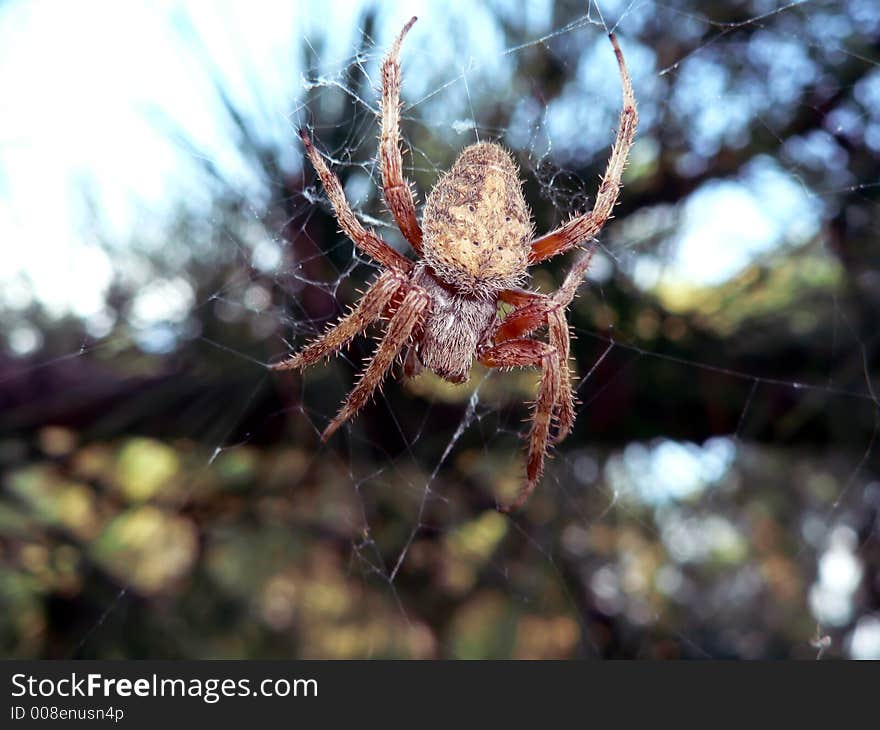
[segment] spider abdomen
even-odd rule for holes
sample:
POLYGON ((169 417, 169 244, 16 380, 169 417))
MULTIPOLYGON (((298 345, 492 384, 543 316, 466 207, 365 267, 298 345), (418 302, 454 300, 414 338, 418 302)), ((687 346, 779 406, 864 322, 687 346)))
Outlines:
POLYGON ((466 148, 447 173, 441 177, 427 199, 423 219, 424 235, 423 256, 440 279, 458 289, 463 294, 489 298, 498 290, 518 285, 526 274, 532 229, 529 211, 523 196, 518 167, 509 153, 497 144, 484 142, 466 148))
POLYGON ((429 269, 421 267, 413 279, 427 291, 431 299, 430 311, 424 323, 420 339, 416 345, 416 353, 422 365, 448 381, 461 384, 467 380, 476 353, 490 331, 498 310, 494 301, 460 295, 438 281, 429 269))

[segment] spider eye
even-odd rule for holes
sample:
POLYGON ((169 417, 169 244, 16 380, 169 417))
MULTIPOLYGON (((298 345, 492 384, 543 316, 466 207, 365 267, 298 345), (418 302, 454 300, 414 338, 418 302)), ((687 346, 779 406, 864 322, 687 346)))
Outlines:
POLYGON ((505 222, 509 222, 511 221, 511 217, 509 216, 508 215, 505 219, 505 222))
POLYGON ((471 204, 469 205, 468 206, 468 210, 471 212, 475 212, 475 206, 471 204))
POLYGON ((480 242, 478 241, 474 241, 472 242, 474 246, 479 246, 480 244, 480 242))

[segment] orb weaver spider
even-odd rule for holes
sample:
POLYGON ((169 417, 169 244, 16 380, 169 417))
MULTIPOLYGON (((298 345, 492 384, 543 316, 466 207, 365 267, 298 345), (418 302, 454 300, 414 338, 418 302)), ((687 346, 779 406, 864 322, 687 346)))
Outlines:
POLYGON ((403 173, 399 127, 401 73, 398 59, 402 41, 416 20, 415 16, 402 28, 382 66, 381 136, 379 149, 384 198, 400 230, 417 255, 416 262, 406 258, 358 221, 347 201, 339 180, 330 170, 305 131, 300 131, 301 140, 332 204, 340 226, 358 248, 385 268, 351 312, 294 356, 272 366, 276 370, 301 369, 336 352, 382 317, 390 320, 376 350, 341 409, 321 435, 324 441, 361 409, 382 382, 396 358, 403 357, 405 376, 414 376, 424 367, 453 383, 465 382, 475 359, 489 368, 538 367, 542 372, 530 430, 525 483, 513 503, 500 509, 508 512, 524 505, 543 473, 545 453, 551 440, 557 444, 569 434, 576 416, 569 364, 570 337, 565 313, 589 267, 594 247, 585 250, 554 294, 547 295, 521 288, 532 266, 594 239, 611 215, 621 186, 621 178, 637 128, 636 102, 622 52, 614 35, 609 34, 620 72, 623 100, 616 139, 592 210, 535 240, 529 209, 524 198, 517 165, 510 154, 496 143, 482 142, 467 147, 428 195, 420 224, 417 217, 413 192, 403 173), (547 343, 528 336, 544 325, 548 329, 547 343), (504 318, 498 316, 499 301, 514 307, 504 318))

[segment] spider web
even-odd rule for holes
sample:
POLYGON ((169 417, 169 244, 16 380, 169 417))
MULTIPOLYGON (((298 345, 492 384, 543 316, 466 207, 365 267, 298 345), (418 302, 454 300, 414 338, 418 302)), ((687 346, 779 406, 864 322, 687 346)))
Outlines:
MULTIPOLYGON (((176 208, 174 221, 139 240, 115 242, 99 213, 92 224, 134 291, 125 319, 109 323, 103 309, 74 334, 39 343, 52 317, 14 327, 12 347, 27 355, 2 381, 11 392, 52 373, 50 392, 96 396, 87 425, 67 426, 54 406, 10 398, 8 444, 21 432, 28 454, 10 447, 3 496, 11 514, 30 514, 24 534, 9 537, 16 570, 60 574, 64 555, 76 566, 51 596, 85 596, 81 619, 54 648, 21 640, 43 654, 169 656, 591 656, 724 657, 876 655, 880 628, 876 587, 877 444, 880 406, 875 389, 876 331, 859 319, 859 299, 878 291, 867 260, 862 290, 846 291, 838 258, 849 254, 834 237, 838 220, 876 236, 878 221, 864 218, 880 183, 846 153, 856 135, 876 154, 880 140, 879 65, 865 38, 878 37, 880 19, 868 3, 747 3, 723 20, 695 4, 644 1, 519 14, 503 3, 482 11, 456 6, 422 13, 402 52, 406 171, 423 196, 463 146, 479 139, 499 140, 516 153, 540 232, 588 209, 597 185, 584 171, 601 171, 612 141, 621 95, 606 32, 618 31, 634 82, 642 120, 617 218, 600 234, 598 260, 569 316, 576 342, 578 429, 557 449, 529 506, 509 517, 495 512, 521 485, 526 411, 537 377, 475 369, 467 386, 449 387, 428 374, 405 384, 394 373, 374 403, 325 446, 318 438, 374 345, 374 336, 300 376, 270 374, 265 365, 322 332, 378 271, 336 229, 325 197, 294 143, 296 127, 306 127, 342 182, 359 218, 403 252, 407 249, 382 205, 376 155, 378 66, 405 13, 363 14, 344 39, 301 28, 300 76, 260 83, 286 89, 282 111, 229 69, 247 63, 251 40, 223 60, 193 14, 178 29, 215 81, 218 109, 238 141, 235 154, 207 149, 169 115, 152 119, 186 156, 206 191, 176 208), (822 376, 773 343, 785 327, 799 328, 810 357, 825 356, 822 376), (101 400, 88 380, 94 367, 128 374, 122 391, 101 400), (651 191, 666 149, 675 150, 682 191, 651 191), (153 606, 169 613, 140 644, 118 638, 153 606), (217 638, 204 623, 251 637, 248 644, 217 638), (664 26, 676 28, 665 48, 647 45, 664 26), (762 138, 763 152, 741 158, 753 134, 762 138), (78 498, 101 516, 73 519, 78 498), (817 70, 824 63, 839 72, 839 89, 817 70), (815 130, 797 120, 813 113, 828 119, 815 130), (162 483, 169 444, 179 455, 162 483), (106 457, 113 475, 87 465, 106 457), (742 256, 710 246, 717 236, 742 256), (169 544, 150 563, 148 545, 169 544), (57 486, 58 475, 88 487, 57 486), (490 20, 495 34, 475 30, 490 20)), ((534 270, 533 286, 551 292, 571 262, 568 258, 534 270)), ((41 631, 56 630, 49 608, 41 631)))

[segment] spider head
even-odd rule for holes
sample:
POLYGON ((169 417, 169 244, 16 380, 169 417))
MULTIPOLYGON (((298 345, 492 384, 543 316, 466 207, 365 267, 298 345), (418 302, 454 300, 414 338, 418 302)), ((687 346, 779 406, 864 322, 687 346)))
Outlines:
POLYGON ((529 211, 522 193, 517 166, 509 154, 495 143, 479 143, 465 149, 448 172, 443 175, 427 199, 423 221, 424 234, 423 257, 440 278, 464 294, 487 297, 501 289, 518 285, 526 274, 532 230, 529 211))

